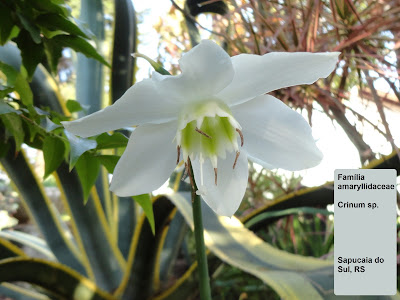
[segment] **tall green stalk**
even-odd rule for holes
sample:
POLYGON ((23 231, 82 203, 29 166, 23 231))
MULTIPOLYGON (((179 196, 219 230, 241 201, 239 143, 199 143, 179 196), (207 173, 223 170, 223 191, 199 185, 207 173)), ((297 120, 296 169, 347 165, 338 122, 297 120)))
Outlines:
POLYGON ((205 248, 203 223, 202 219, 201 200, 200 196, 196 194, 197 188, 194 178, 191 163, 189 158, 188 164, 190 180, 192 188, 192 205, 194 225, 195 244, 196 252, 196 256, 198 265, 200 286, 200 300, 211 300, 211 296, 210 281, 208 271, 208 266, 206 253, 205 248))

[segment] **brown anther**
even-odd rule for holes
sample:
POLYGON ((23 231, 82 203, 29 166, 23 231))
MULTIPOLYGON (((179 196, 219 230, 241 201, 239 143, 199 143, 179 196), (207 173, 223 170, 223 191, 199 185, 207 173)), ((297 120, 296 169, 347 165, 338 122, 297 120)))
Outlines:
POLYGON ((243 146, 244 142, 243 134, 242 133, 240 129, 236 128, 236 130, 238 133, 240 137, 241 141, 241 148, 243 146))
POLYGON ((180 163, 179 162, 180 156, 180 152, 181 148, 178 144, 177 149, 177 159, 176 164, 180 163))
POLYGON ((195 130, 197 132, 205 136, 206 137, 211 139, 212 137, 207 134, 196 127, 195 130))
POLYGON ((233 165, 233 169, 234 169, 237 163, 238 158, 240 154, 240 151, 237 151, 236 154, 235 160, 233 165))
POLYGON ((214 168, 215 178, 215 185, 217 185, 217 168, 214 168))

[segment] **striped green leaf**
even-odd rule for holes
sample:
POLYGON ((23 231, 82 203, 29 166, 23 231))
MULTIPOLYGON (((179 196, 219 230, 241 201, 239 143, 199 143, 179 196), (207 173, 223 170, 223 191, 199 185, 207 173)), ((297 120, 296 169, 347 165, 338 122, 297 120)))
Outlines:
POLYGON ((84 299, 91 300, 116 299, 109 294, 101 290, 93 283, 75 271, 65 266, 58 263, 50 262, 41 259, 25 258, 8 258, 0 261, 0 282, 5 282, 22 281, 37 285, 50 291, 59 297, 62 297, 67 299, 86 300, 84 299))

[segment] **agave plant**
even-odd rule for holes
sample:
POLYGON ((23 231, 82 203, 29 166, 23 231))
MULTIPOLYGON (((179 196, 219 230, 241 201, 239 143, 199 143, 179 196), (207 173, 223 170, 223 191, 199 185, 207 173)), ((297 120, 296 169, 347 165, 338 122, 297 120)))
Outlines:
MULTIPOLYGON (((94 35, 72 18, 67 7, 58 0, 41 0, 28 3, 24 1, 5 1, 0 4, 0 80, 0 163, 14 184, 27 210, 36 224, 42 238, 11 230, 0 231, 0 295, 18 299, 189 299, 198 296, 197 263, 188 258, 186 268, 179 278, 172 272, 179 252, 187 247, 188 227, 193 228, 192 210, 188 191, 180 180, 183 173, 174 174, 173 189, 168 195, 153 197, 147 194, 134 197, 118 197, 108 191, 108 179, 127 144, 129 132, 104 133, 89 139, 78 138, 65 132, 59 122, 71 120, 71 113, 82 112, 82 106, 101 107, 101 93, 95 94, 103 89, 100 73, 106 68, 107 63, 88 41, 94 35), (82 69, 77 75, 77 81, 86 83, 78 86, 78 102, 62 100, 51 72, 56 72, 62 46, 66 46, 93 58, 89 61, 78 61, 82 69), (56 178, 64 208, 69 217, 68 223, 62 219, 44 191, 42 182, 32 169, 21 144, 42 150, 45 162, 45 178, 51 174, 56 178), (36 249, 43 258, 30 257, 15 244, 36 249), (19 49, 10 42, 13 38, 19 49), (21 285, 14 282, 24 282, 29 284, 21 285)), ((211 252, 208 256, 211 274, 217 277, 222 264, 228 264, 259 278, 283 299, 333 299, 333 262, 289 253, 273 247, 252 232, 288 215, 328 213, 324 207, 333 203, 333 194, 328 184, 318 188, 308 189, 281 197, 241 219, 217 216, 210 208, 204 206, 202 212, 205 223, 205 243, 211 252), (316 205, 324 208, 317 211, 316 205)), ((111 78, 112 102, 119 98, 133 82, 134 61, 130 54, 135 51, 137 40, 135 14, 131 1, 115 1, 115 26, 111 78)), ((187 1, 184 11, 191 32, 192 44, 196 44, 196 15, 204 12, 228 13, 230 9, 222 2, 214 2, 199 10, 196 1, 187 1)), ((82 1, 84 19, 93 32, 105 25, 94 16, 102 15, 102 1, 82 1), (95 9, 84 10, 92 4, 95 9)), ((398 156, 394 153, 370 165, 375 168, 400 168, 398 156)), ((331 237, 325 241, 325 249, 319 253, 326 254, 332 245, 331 237)), ((251 45, 242 37, 246 52, 252 51, 251 45)), ((398 299, 398 295, 381 299, 398 299)))

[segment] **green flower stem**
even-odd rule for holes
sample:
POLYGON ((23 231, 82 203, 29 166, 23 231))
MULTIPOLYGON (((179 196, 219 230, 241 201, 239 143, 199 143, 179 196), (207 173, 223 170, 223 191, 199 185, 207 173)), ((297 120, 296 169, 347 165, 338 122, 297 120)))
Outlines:
POLYGON ((192 188, 192 203, 194 226, 195 243, 196 251, 196 255, 198 264, 200 287, 200 300, 211 300, 211 296, 210 281, 208 271, 207 255, 206 254, 204 238, 204 232, 202 218, 201 204, 201 200, 200 196, 196 194, 197 188, 196 184, 194 179, 193 172, 190 160, 188 160, 189 175, 192 188))

